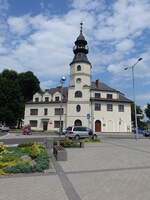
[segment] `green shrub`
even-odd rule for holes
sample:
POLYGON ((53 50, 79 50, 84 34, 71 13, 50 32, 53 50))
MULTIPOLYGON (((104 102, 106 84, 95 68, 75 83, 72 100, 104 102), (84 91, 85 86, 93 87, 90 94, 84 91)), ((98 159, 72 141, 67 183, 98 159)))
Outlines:
POLYGON ((4 174, 17 173, 24 173, 39 172, 43 172, 44 169, 48 169, 49 167, 49 159, 44 145, 38 145, 35 143, 30 147, 23 147, 9 148, 10 152, 8 150, 8 154, 3 154, 0 159, 0 175, 4 174), (33 165, 31 165, 29 161, 25 161, 21 159, 21 156, 24 155, 30 155, 30 157, 32 153, 32 158, 34 158, 35 164, 33 165), (20 151, 23 149, 28 149, 30 154, 24 154, 20 151))
POLYGON ((57 144, 57 140, 54 139, 53 141, 53 145, 56 146, 57 144))
POLYGON ((33 141, 29 141, 31 142, 19 144, 18 147, 22 147, 20 148, 25 147, 30 147, 35 143, 33 141))
POLYGON ((70 147, 72 145, 72 141, 68 138, 64 138, 66 139, 60 141, 60 145, 64 147, 70 147))
POLYGON ((40 155, 40 149, 36 143, 34 142, 32 146, 30 147, 29 154, 31 157, 32 158, 34 159, 35 158, 40 155))
POLYGON ((49 167, 49 159, 47 153, 45 152, 47 151, 43 152, 35 159, 36 163, 37 164, 33 167, 33 171, 36 171, 41 172, 45 169, 48 169, 49 167))
POLYGON ((5 153, 7 153, 7 148, 4 144, 0 144, 0 155, 1 155, 5 153))
POLYGON ((2 170, 4 169, 0 169, 0 175, 5 175, 6 173, 2 170))
POLYGON ((28 173, 32 172, 32 167, 27 163, 23 163, 21 164, 22 163, 18 164, 15 166, 8 167, 4 168, 4 172, 7 173, 28 173))

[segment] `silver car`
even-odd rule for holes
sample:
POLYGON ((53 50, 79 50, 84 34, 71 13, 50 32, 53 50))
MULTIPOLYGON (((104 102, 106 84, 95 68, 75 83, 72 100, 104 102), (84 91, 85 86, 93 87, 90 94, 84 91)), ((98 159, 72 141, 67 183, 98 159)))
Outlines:
POLYGON ((72 139, 76 139, 77 140, 81 138, 86 138, 90 137, 94 139, 98 138, 96 137, 98 136, 94 133, 93 133, 92 129, 85 127, 81 126, 77 127, 79 126, 71 126, 67 128, 66 131, 66 136, 72 139))
POLYGON ((10 128, 8 126, 4 125, 0 125, 0 131, 5 132, 9 132, 10 130, 10 128))

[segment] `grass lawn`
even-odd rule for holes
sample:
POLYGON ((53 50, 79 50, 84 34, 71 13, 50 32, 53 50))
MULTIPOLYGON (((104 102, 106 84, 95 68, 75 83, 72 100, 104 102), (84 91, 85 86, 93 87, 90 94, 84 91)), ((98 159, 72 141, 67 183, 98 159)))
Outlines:
POLYGON ((38 145, 35 143, 28 143, 30 144, 25 144, 19 145, 16 147, 8 147, 8 149, 5 145, 1 144, 0 147, 0 175, 5 175, 17 173, 26 173, 39 172, 43 172, 44 170, 49 168, 49 159, 44 145, 38 145))

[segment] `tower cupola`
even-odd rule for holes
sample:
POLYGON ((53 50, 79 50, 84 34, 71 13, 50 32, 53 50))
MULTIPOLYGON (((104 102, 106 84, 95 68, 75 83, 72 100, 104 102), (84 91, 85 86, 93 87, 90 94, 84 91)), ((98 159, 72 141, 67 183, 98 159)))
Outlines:
POLYGON ((73 49, 74 55, 74 56, 73 60, 71 64, 79 62, 83 62, 91 64, 89 63, 91 62, 89 62, 87 57, 88 51, 87 41, 86 41, 84 36, 82 32, 82 28, 83 24, 81 21, 80 26, 80 33, 75 42, 75 45, 73 49))

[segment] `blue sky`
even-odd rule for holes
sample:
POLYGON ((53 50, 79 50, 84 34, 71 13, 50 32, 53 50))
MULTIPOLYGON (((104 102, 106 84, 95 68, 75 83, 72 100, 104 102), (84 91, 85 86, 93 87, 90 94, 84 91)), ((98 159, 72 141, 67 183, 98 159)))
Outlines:
POLYGON ((123 71, 124 67, 133 65, 140 56, 144 59, 135 67, 136 89, 136 95, 137 103, 143 107, 150 101, 150 24, 150 0, 144 0, 69 0, 0 0, 0 71, 6 68, 13 69, 19 72, 31 70, 37 75, 41 82, 42 88, 54 87, 58 85, 61 75, 66 75, 69 82, 69 63, 72 61, 73 55, 72 49, 74 45, 74 42, 79 33, 79 25, 82 20, 84 24, 83 31, 88 43, 89 49, 89 53, 88 57, 92 64, 92 80, 97 79, 125 93, 128 97, 132 99, 132 90, 131 71, 123 71))

